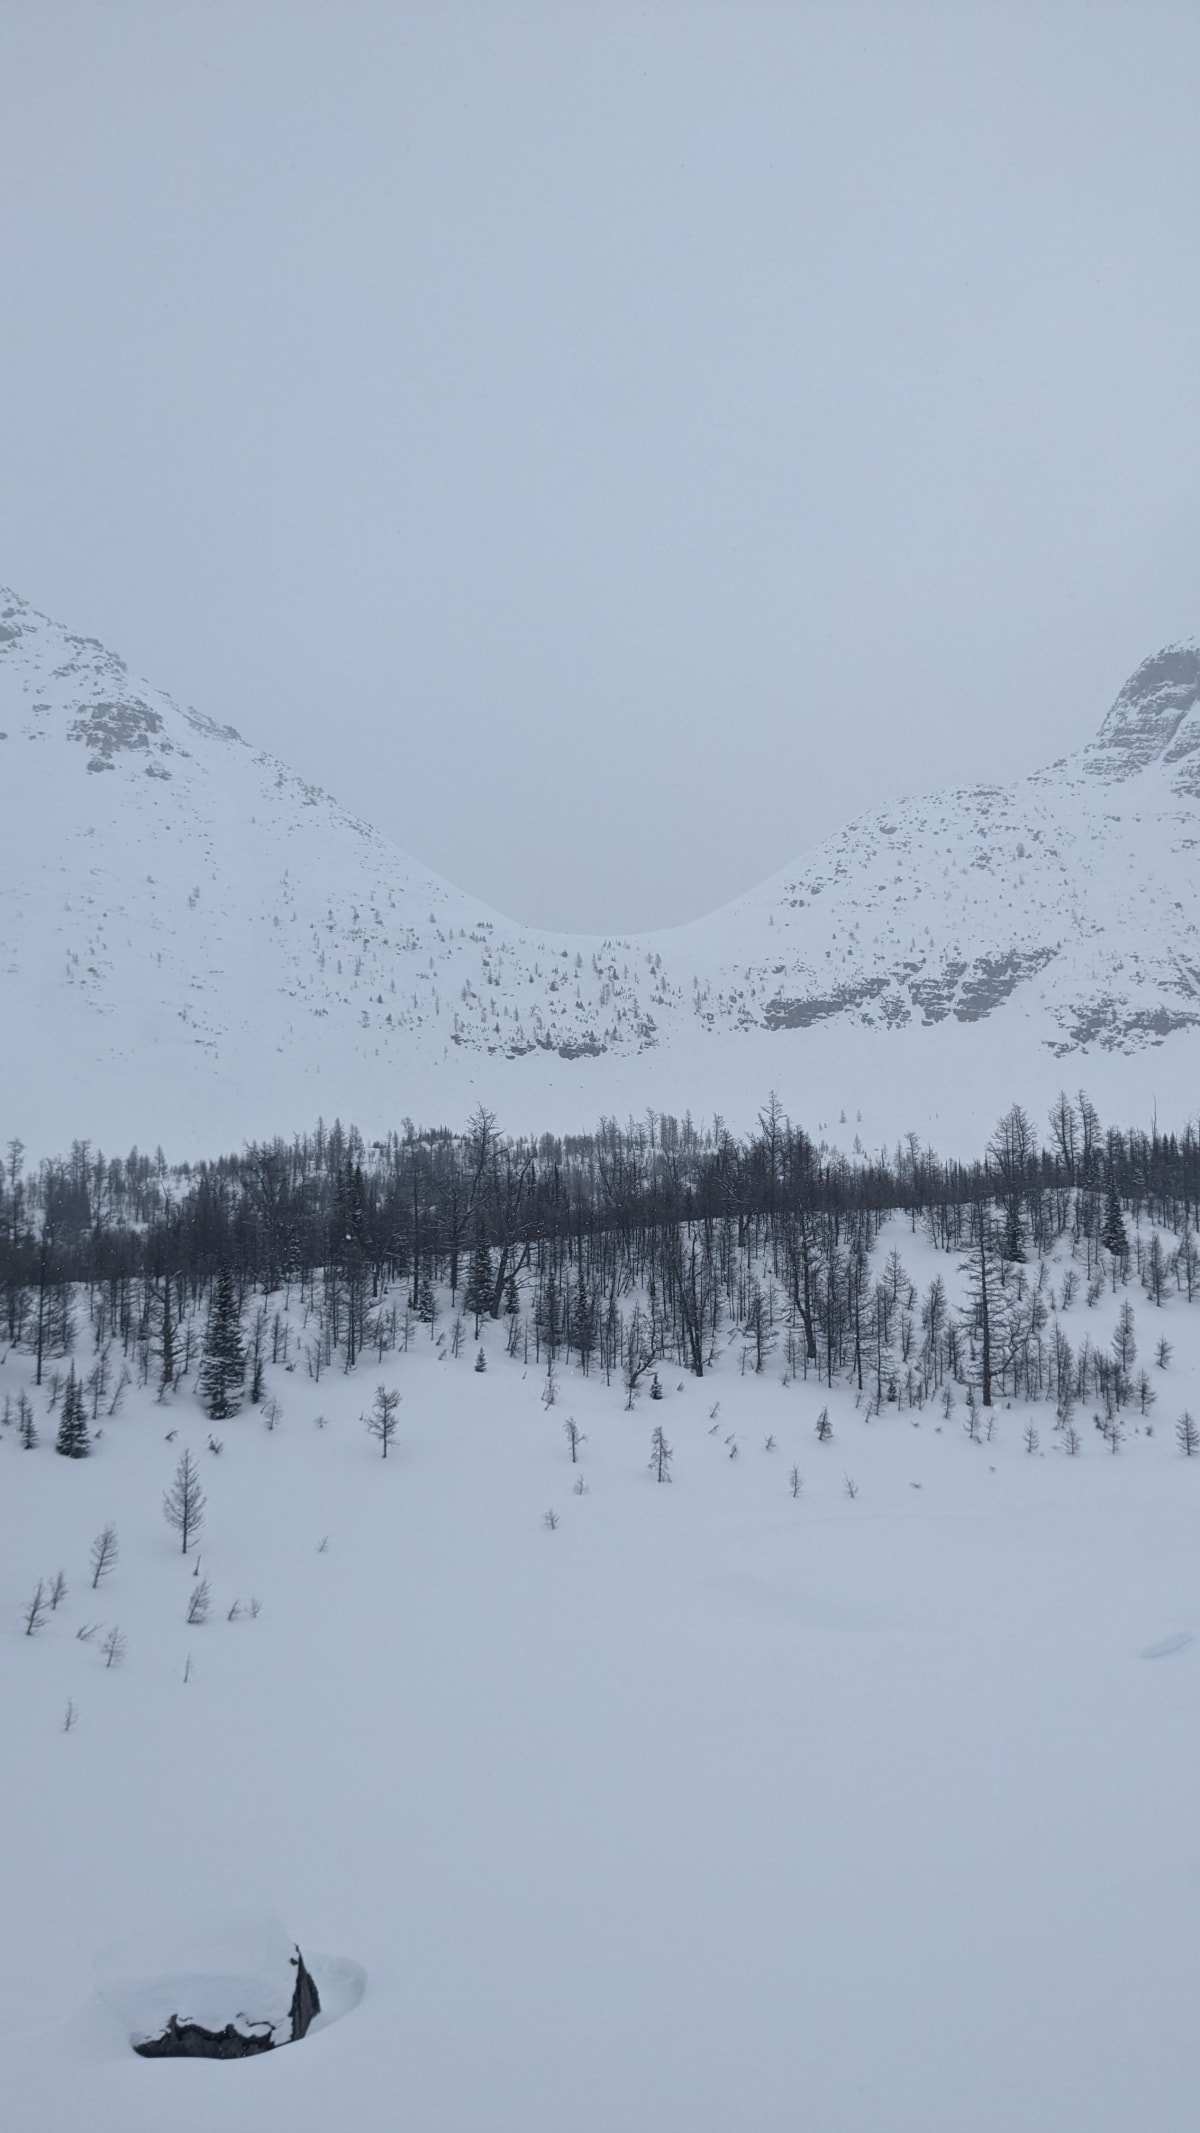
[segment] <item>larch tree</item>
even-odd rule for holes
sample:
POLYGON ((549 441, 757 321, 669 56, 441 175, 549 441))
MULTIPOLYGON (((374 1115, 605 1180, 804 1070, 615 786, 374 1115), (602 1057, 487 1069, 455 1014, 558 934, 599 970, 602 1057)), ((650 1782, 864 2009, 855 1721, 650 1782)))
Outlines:
POLYGON ((180 1459, 171 1489, 164 1493, 163 1506, 165 1519, 180 1535, 182 1552, 186 1555, 191 1543, 203 1524, 206 1500, 200 1485, 199 1476, 189 1450, 185 1449, 180 1459))
POLYGON ((401 1399, 400 1392, 381 1383, 376 1390, 370 1415, 364 1418, 368 1431, 381 1442, 382 1456, 386 1459, 389 1447, 395 1437, 398 1425, 397 1415, 401 1399))

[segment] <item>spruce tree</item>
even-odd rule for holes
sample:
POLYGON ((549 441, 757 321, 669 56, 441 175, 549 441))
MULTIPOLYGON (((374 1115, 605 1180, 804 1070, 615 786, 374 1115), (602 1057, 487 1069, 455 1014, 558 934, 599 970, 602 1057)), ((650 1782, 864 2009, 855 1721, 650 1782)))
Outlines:
POLYGON ((83 1390, 78 1381, 72 1363, 63 1393, 56 1450, 64 1456, 72 1458, 86 1457, 91 1452, 83 1390))
POLYGON ((236 1413, 240 1403, 237 1396, 244 1379, 246 1354, 232 1270, 223 1264, 218 1270, 211 1299, 205 1345, 205 1355, 199 1378, 199 1391, 210 1420, 223 1420, 236 1413))
POLYGON ((1129 1256, 1129 1245, 1115 1175, 1110 1168, 1108 1180, 1105 1218, 1101 1234, 1101 1242, 1113 1257, 1124 1260, 1129 1256))
POLYGON ((168 1272, 164 1275, 159 1326, 159 1354, 161 1362, 160 1393, 164 1393, 173 1387, 175 1365, 175 1325, 172 1312, 171 1276, 168 1272))
POLYGON ((478 1336, 481 1319, 491 1311, 494 1280, 491 1252, 481 1226, 477 1231, 472 1261, 464 1296, 464 1307, 474 1315, 476 1338, 478 1336))

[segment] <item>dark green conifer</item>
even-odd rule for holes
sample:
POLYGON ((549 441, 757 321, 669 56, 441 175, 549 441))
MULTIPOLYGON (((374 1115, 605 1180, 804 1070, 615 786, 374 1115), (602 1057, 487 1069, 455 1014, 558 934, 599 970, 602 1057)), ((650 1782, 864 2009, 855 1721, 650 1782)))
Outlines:
POLYGON ((72 1363, 63 1393, 58 1434, 56 1440, 56 1450, 64 1456, 72 1458, 86 1457, 91 1450, 83 1390, 78 1381, 72 1363))
POLYGON ((205 1345, 205 1354, 199 1377, 199 1391, 210 1420, 223 1420, 236 1413, 240 1402, 238 1396, 245 1376, 246 1356, 239 1309, 232 1271, 227 1265, 218 1269, 212 1292, 205 1345))
POLYGON ((1129 1245, 1115 1175, 1110 1168, 1108 1182, 1105 1218, 1101 1234, 1101 1243, 1114 1257, 1124 1260, 1129 1255, 1129 1245))
POLYGON ((481 1226, 477 1230, 474 1250, 464 1296, 465 1309, 474 1315, 476 1337, 479 1332, 480 1320, 491 1311, 494 1279, 491 1253, 483 1230, 481 1226))

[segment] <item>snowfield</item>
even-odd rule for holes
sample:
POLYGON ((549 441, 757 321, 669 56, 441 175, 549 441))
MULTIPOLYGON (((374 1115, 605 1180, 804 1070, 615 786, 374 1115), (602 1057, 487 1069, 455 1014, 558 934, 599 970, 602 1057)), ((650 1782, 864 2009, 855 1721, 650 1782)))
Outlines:
POLYGON ((0 594, 0 1010, 6 1027, 0 1184, 0 1629, 0 2120, 21 2133, 1045 2133, 1194 2133, 1199 2089, 1192 2006, 1200 1876, 1192 1797, 1200 1737, 1200 1254, 1196 1246, 1200 948, 1194 893, 1200 775, 1200 647, 1176 645, 1139 667, 1086 747, 1014 785, 896 802, 694 926, 621 939, 551 935, 482 910, 274 760, 128 674, 121 659, 0 594), (298 1947, 322 2004, 304 2041, 228 2063, 137 2056, 169 2019, 289 2034, 298 1947), (276 1315, 261 1385, 224 1421, 204 1388, 222 1299, 276 1315), (207 1502, 187 1537, 162 1516, 184 1460, 207 1502), (806 1361, 795 1313, 823 1326, 829 1383, 806 1361), (1014 1273, 1023 1220, 1049 1258, 1014 1273), (547 1380, 545 1328, 567 1348, 547 1380))
MULTIPOLYGON (((999 1404, 973 1441, 961 1392, 868 1416, 851 1388, 788 1377, 783 1333, 759 1376, 732 1335, 703 1380, 660 1365, 661 1402, 563 1367, 551 1406, 543 1366, 506 1353, 502 1321, 451 1351, 451 1312, 353 1373, 267 1366, 265 1403, 210 1424, 190 1382, 162 1401, 133 1383, 83 1460, 56 1457, 49 1369, 39 1391, 25 1352, 0 1361, 0 1478, 7 1531, 0 1572, 4 1728, 0 1961, 0 2097, 12 2133, 329 2133, 971 2133, 1191 2133, 1198 2112, 1194 2001, 1200 1855, 1192 1792, 1200 1757, 1199 1463, 1176 1442, 1177 1415, 1200 1408, 1200 1311, 1173 1290, 1157 1310, 1135 1284, 1060 1312, 1070 1338, 1106 1345, 1126 1297, 1158 1400, 1128 1409, 1116 1452, 1081 1409, 1074 1457, 1049 1405, 999 1404), (301 1946, 329 2009, 302 2044, 232 2064, 138 2059, 120 1983, 148 1970, 113 1944, 154 1942, 164 1971, 247 1918, 301 1946), (186 1557, 161 1508, 186 1447, 208 1498, 203 1528, 186 1557), (387 1459, 364 1424, 379 1383, 403 1395, 387 1459), (117 1525, 117 1564, 92 1590, 89 1551, 107 1522, 117 1525), (63 1569, 67 1593, 26 1636, 30 1596, 63 1569), (20 1392, 32 1398, 39 1443, 23 1450, 15 1421, 20 1392), (647 1464, 656 1425, 674 1453, 664 1487, 647 1464), (211 1587, 208 1620, 184 1619, 200 1579, 211 1587), (565 1420, 585 1433, 573 1465, 565 1420)), ((878 1239, 875 1272, 895 1245, 918 1292, 956 1265, 898 1219, 878 1239)))

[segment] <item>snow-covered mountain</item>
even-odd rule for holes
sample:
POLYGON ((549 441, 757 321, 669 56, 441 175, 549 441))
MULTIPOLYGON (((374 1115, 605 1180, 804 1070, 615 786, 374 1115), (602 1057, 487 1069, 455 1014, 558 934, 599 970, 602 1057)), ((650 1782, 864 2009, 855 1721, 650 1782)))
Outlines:
POLYGON ((121 658, 0 591, 0 776, 4 797, 0 884, 0 1014, 6 1034, 0 1128, 59 1145, 72 1135, 237 1139, 339 1112, 375 1129, 405 1116, 457 1119, 482 1095, 521 1125, 589 1124, 600 1111, 647 1105, 747 1113, 775 1085, 798 1114, 867 1103, 865 1134, 872 1140, 938 1118, 930 1081, 979 1085, 981 1106, 1083 1079, 1184 1105, 1200 1050, 1200 934, 1193 902, 1200 835, 1200 648, 1166 649, 1136 671, 1087 747, 1016 783, 905 801, 863 817, 756 890, 692 925, 646 936, 580 937, 520 927, 435 876, 271 756, 129 674, 121 658))
POLYGON ((712 966, 728 965, 739 939, 747 944, 744 1016, 772 1028, 806 1027, 831 1016, 887 1026, 1004 1020, 1013 1009, 1037 1026, 1039 1039, 1056 1056, 1094 1045, 1131 1053, 1200 1023, 1200 936, 1194 906, 1195 858, 1200 827, 1200 648, 1174 645, 1143 663, 1122 690, 1091 744, 1009 787, 981 787, 913 800, 863 817, 792 869, 690 933, 721 939, 712 966))

